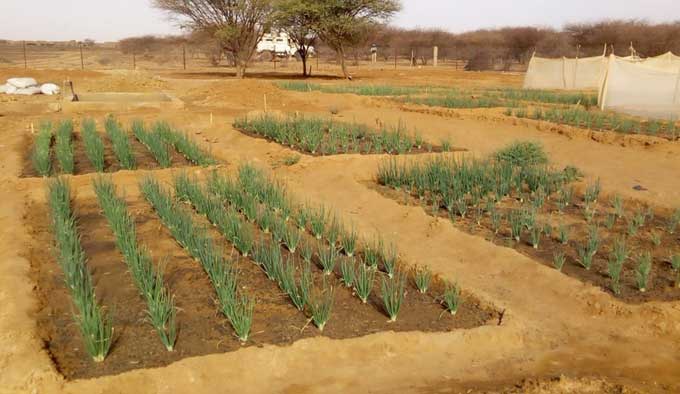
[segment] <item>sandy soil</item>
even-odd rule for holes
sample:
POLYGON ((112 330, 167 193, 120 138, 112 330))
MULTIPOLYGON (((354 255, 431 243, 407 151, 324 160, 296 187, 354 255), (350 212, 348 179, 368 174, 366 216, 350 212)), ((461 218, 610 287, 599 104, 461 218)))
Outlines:
MULTIPOLYGON (((329 106, 340 108, 339 119, 360 121, 370 125, 402 121, 435 144, 444 138, 480 157, 518 138, 541 141, 556 165, 576 164, 589 179, 600 178, 605 193, 617 193, 668 209, 680 202, 680 149, 676 143, 625 144, 594 140, 586 134, 564 134, 529 123, 490 120, 492 111, 462 111, 455 117, 406 111, 384 99, 316 93, 281 92, 267 79, 233 80, 223 74, 206 71, 185 73, 40 71, 40 79, 62 80, 68 75, 83 91, 168 91, 185 102, 184 109, 143 110, 118 114, 122 120, 164 118, 194 135, 230 170, 242 161, 253 161, 274 171, 301 200, 324 201, 355 226, 362 237, 369 238, 378 230, 398 244, 401 259, 412 264, 426 264, 443 277, 458 281, 468 293, 504 312, 502 324, 444 333, 383 332, 350 339, 306 338, 284 346, 247 347, 234 352, 186 358, 161 368, 141 369, 94 379, 67 381, 55 368, 36 328, 38 305, 26 250, 34 241, 26 222, 32 204, 45 200, 42 179, 20 177, 24 166, 25 138, 31 122, 68 116, 76 119, 89 114, 50 112, 49 106, 59 98, 21 98, 11 103, 13 111, 4 111, 0 102, 0 127, 4 136, 0 149, 0 183, 4 192, 0 213, 0 393, 247 392, 311 393, 316 392, 513 393, 680 392, 680 302, 627 305, 599 289, 557 272, 524 255, 456 229, 450 222, 429 216, 419 207, 407 206, 385 197, 371 187, 376 168, 384 156, 348 155, 317 157, 303 155, 299 163, 289 167, 280 165, 281 159, 294 152, 265 140, 248 137, 230 127, 234 118, 263 108, 264 95, 271 110, 329 115, 329 106), (639 184, 649 190, 636 192, 632 187, 639 184)), ((522 77, 497 73, 458 73, 448 70, 399 70, 359 69, 356 78, 366 82, 404 84, 444 84, 462 86, 518 86, 522 77)), ((147 170, 114 172, 115 183, 132 191, 147 170)), ((77 175, 71 182, 86 197, 93 175, 77 175)), ((170 179, 173 170, 152 170, 161 179, 170 179)), ((0 79, 16 74, 16 70, 0 69, 0 79)))

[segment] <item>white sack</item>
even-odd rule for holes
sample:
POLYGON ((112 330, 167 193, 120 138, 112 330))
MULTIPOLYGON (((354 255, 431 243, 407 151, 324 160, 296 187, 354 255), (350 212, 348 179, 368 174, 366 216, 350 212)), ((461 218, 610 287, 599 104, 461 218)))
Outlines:
POLYGON ((49 95, 54 95, 59 93, 60 89, 56 84, 50 83, 44 83, 40 88, 42 94, 49 95))
POLYGON ((6 89, 5 88, 5 93, 8 94, 15 94, 18 89, 14 86, 9 84, 5 84, 7 85, 4 85, 6 89))
POLYGON ((24 88, 22 89, 18 89, 15 93, 15 94, 20 95, 35 95, 40 94, 42 93, 40 87, 35 86, 31 86, 31 87, 24 88))
POLYGON ((23 78, 11 78, 7 80, 7 83, 14 86, 19 89, 27 88, 32 86, 36 86, 37 85, 37 81, 33 78, 21 77, 23 78))
POLYGON ((6 93, 9 85, 5 84, 1 85, 0 86, 0 94, 5 93, 6 93))

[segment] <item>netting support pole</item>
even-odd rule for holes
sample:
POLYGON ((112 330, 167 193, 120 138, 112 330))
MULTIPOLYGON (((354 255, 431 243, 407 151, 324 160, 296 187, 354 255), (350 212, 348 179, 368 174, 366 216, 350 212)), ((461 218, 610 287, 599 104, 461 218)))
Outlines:
POLYGON ((433 66, 436 67, 438 66, 438 46, 434 46, 433 51, 433 66))
POLYGON ((27 54, 26 45, 26 41, 23 41, 23 50, 24 64, 24 68, 27 69, 27 54))

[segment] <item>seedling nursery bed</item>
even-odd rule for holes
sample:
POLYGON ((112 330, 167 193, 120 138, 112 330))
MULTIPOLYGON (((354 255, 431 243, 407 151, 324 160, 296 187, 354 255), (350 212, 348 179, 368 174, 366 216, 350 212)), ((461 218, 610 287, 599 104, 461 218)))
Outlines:
MULTIPOLYGON (((333 339, 351 338, 384 331, 408 331, 441 332, 472 328, 487 324, 497 324, 499 314, 463 291, 458 311, 454 316, 445 309, 440 298, 446 284, 435 275, 428 292, 423 294, 418 291, 411 276, 405 281, 403 305, 395 322, 388 321, 381 297, 381 280, 386 274, 378 270, 367 304, 363 304, 351 288, 342 284, 339 263, 330 275, 324 275, 315 254, 311 266, 314 285, 335 289, 330 318, 323 331, 319 330, 307 315, 296 308, 288 297, 251 257, 240 257, 233 246, 207 218, 184 204, 180 204, 207 233, 217 247, 237 264, 240 291, 255 302, 250 338, 245 342, 239 341, 219 307, 214 289, 200 262, 195 259, 175 240, 150 203, 143 197, 126 197, 127 208, 134 220, 138 242, 147 246, 154 263, 163 273, 163 279, 173 298, 176 309, 177 337, 173 351, 167 351, 148 320, 147 306, 136 287, 97 199, 76 196, 71 199, 83 250, 96 292, 96 299, 112 318, 113 338, 110 350, 104 362, 94 362, 85 349, 79 327, 74 321, 73 302, 56 258, 54 239, 49 222, 50 208, 46 204, 33 202, 26 219, 33 236, 33 243, 28 252, 39 305, 37 316, 39 331, 58 370, 68 379, 89 378, 119 373, 140 368, 159 367, 187 357, 234 351, 246 346, 286 345, 300 339, 323 335, 333 339), (49 245, 50 253, 45 253, 45 245, 49 245)), ((302 264, 301 252, 291 253, 281 245, 282 254, 297 266, 302 264)), ((257 225, 251 224, 255 240, 269 237, 257 225)), ((315 243, 315 237, 303 233, 302 242, 315 243)))

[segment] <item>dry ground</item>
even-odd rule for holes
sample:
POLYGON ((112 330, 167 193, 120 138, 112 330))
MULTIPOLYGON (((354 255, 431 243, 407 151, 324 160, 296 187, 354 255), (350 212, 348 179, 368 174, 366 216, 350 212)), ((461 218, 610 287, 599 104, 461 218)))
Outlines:
MULTIPOLYGON (((343 95, 287 92, 277 89, 271 82, 286 75, 266 73, 241 81, 230 79, 228 71, 196 70, 189 72, 120 71, 92 72, 49 70, 30 72, 0 68, 0 79, 21 74, 61 83, 68 76, 80 91, 166 91, 185 102, 184 109, 138 109, 117 114, 122 118, 166 119, 194 135, 231 169, 247 160, 273 169, 299 198, 326 202, 342 216, 354 222, 361 235, 369 238, 377 229, 397 242, 403 260, 427 265, 446 278, 457 280, 467 292, 505 312, 502 324, 446 333, 386 332, 340 341, 317 336, 285 346, 248 347, 235 352, 183 359, 163 368, 138 370, 89 380, 67 381, 57 372, 35 328, 36 304, 26 251, 31 241, 25 218, 32 201, 44 201, 44 180, 19 177, 24 164, 30 122, 68 117, 105 116, 105 112, 50 112, 58 98, 38 97, 0 97, 0 129, 4 135, 0 147, 0 182, 3 192, 0 219, 0 393, 258 392, 310 393, 314 392, 519 393, 680 393, 680 302, 629 305, 618 301, 599 289, 567 277, 520 254, 455 229, 450 223, 427 215, 420 207, 404 206, 381 195, 371 187, 376 168, 384 156, 343 155, 328 157, 303 156, 299 163, 289 167, 279 164, 291 151, 276 144, 245 136, 230 126, 235 118, 263 108, 266 95, 268 110, 311 113, 330 117, 329 108, 339 108, 338 118, 370 124, 402 122, 436 144, 444 138, 480 157, 516 139, 540 140, 556 165, 577 165, 589 179, 600 178, 604 190, 668 208, 680 205, 680 147, 677 143, 595 136, 583 131, 502 119, 495 110, 451 111, 439 114, 415 112, 383 99, 343 95), (645 191, 633 190, 635 185, 644 185, 645 191)), ((522 76, 496 73, 465 73, 444 69, 360 69, 356 74, 358 81, 376 83, 464 86, 519 86, 522 76)), ((146 171, 120 171, 112 177, 132 198, 138 194, 136 183, 146 171)), ((82 175, 72 179, 79 195, 90 196, 92 175, 82 175)), ((154 170, 158 177, 169 180, 173 170, 154 170)))

